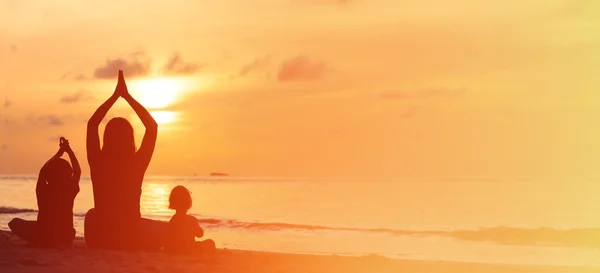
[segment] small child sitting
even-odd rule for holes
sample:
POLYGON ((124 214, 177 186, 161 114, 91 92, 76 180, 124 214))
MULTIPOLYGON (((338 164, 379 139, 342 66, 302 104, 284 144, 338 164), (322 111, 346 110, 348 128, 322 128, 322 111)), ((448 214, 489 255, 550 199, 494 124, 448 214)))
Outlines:
POLYGON ((176 186, 172 191, 169 198, 169 208, 176 210, 175 214, 171 219, 168 224, 166 239, 164 245, 164 250, 173 253, 210 253, 216 251, 215 242, 211 239, 196 242, 195 238, 201 238, 205 233, 194 216, 187 215, 187 211, 192 207, 192 199, 189 190, 182 186, 176 186))
POLYGON ((18 218, 13 219, 9 224, 10 229, 19 237, 39 247, 70 247, 74 241, 75 235, 75 230, 73 227, 73 208, 74 200, 79 191, 79 183, 81 172, 78 161, 67 140, 61 137, 60 140, 60 149, 51 159, 47 161, 40 171, 36 187, 36 193, 38 204, 38 212, 37 221, 28 221, 18 218), (60 157, 66 152, 69 156, 73 167, 65 160, 60 157))

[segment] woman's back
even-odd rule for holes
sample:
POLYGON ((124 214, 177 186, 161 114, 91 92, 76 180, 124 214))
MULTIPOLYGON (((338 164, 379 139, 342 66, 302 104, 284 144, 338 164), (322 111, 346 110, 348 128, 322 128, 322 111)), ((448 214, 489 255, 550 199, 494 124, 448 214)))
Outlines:
POLYGON ((125 160, 113 161, 107 158, 102 158, 90 166, 90 171, 93 187, 95 207, 100 215, 113 215, 109 218, 137 218, 141 217, 140 210, 140 199, 142 191, 142 185, 144 176, 144 172, 133 166, 137 165, 133 156, 130 160, 125 160))

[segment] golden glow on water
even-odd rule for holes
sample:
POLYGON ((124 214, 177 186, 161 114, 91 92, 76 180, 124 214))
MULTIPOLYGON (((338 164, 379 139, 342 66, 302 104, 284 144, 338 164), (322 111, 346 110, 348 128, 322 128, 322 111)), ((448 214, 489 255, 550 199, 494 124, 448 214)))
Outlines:
POLYGON ((180 99, 181 94, 186 88, 188 84, 184 79, 170 78, 152 78, 150 79, 146 79, 134 82, 130 88, 133 96, 139 99, 139 102, 146 107, 154 109, 162 109, 171 105, 180 99))
POLYGON ((172 186, 168 184, 156 183, 143 183, 143 193, 141 203, 141 209, 144 214, 169 215, 173 212, 169 212, 169 206, 168 199, 170 192, 172 186))

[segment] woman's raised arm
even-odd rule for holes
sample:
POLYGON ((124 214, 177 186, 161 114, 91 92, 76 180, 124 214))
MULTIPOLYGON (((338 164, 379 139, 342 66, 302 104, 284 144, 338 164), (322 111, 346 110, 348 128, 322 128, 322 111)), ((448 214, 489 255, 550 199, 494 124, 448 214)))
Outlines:
POLYGON ((110 109, 112 107, 119 97, 119 91, 120 87, 118 83, 115 91, 94 113, 87 123, 86 146, 88 163, 91 165, 95 162, 101 152, 99 135, 98 128, 100 124, 110 109))
POLYGON ((136 157, 141 161, 139 161, 145 169, 151 160, 157 138, 158 124, 146 108, 133 98, 129 93, 126 86, 122 71, 119 71, 119 81, 118 85, 123 87, 120 91, 119 95, 122 96, 133 109, 144 125, 146 129, 141 145, 136 155, 136 157))

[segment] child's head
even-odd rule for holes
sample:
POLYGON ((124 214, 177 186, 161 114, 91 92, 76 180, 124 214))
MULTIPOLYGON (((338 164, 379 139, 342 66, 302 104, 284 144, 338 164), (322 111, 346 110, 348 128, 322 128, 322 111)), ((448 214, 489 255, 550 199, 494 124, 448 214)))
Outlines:
POLYGON ((46 177, 48 184, 53 185, 57 185, 62 184, 70 180, 73 174, 73 171, 69 162, 61 158, 55 158, 50 160, 46 166, 46 177))
POLYGON ((170 195, 169 200, 169 208, 172 209, 177 210, 186 211, 190 209, 192 205, 192 200, 190 191, 186 188, 180 185, 179 185, 174 188, 173 189, 170 195))

